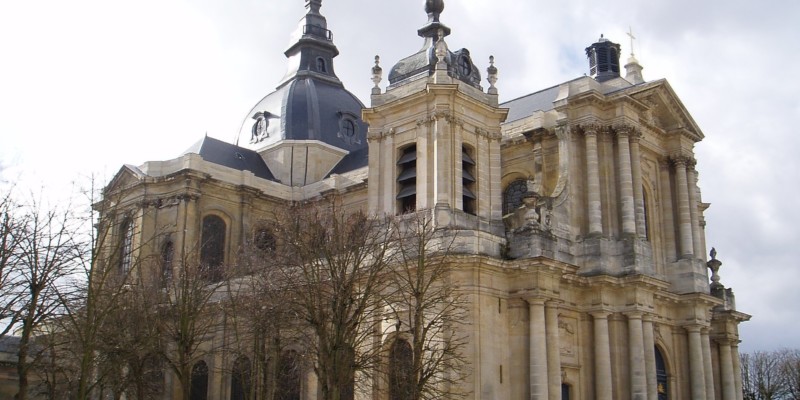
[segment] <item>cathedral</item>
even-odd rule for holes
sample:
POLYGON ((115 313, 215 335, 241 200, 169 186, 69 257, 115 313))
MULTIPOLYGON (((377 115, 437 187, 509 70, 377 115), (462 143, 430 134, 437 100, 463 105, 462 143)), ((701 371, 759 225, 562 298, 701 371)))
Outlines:
MULTIPOLYGON (((427 211, 436 227, 456 232, 454 273, 469 298, 464 354, 471 371, 461 384, 469 399, 605 400, 742 399, 738 325, 751 317, 736 310, 733 292, 719 281, 716 252, 705 244, 704 204, 698 187, 694 145, 703 139, 702 131, 666 80, 645 81, 640 63, 632 56, 621 64, 620 46, 604 36, 585 47, 587 74, 512 100, 500 101, 496 85, 499 74, 492 58, 483 70, 465 49, 449 44, 443 0, 428 0, 420 14, 420 50, 383 69, 376 56, 369 106, 347 91, 335 72, 334 61, 338 51, 321 10, 321 0, 306 0, 306 11, 285 53, 289 70, 273 91, 254 104, 233 143, 206 136, 175 159, 123 166, 105 190, 107 197, 125 190, 124 198, 115 199, 116 241, 123 249, 172 258, 195 252, 208 263, 224 266, 236 263, 237 249, 260 234, 258 222, 292 202, 315 202, 335 193, 345 207, 373 215, 397 216, 427 211), (216 239, 213 252, 196 245, 210 236, 216 239)), ((238 399, 228 356, 219 353, 203 360, 206 399, 238 399)), ((299 383, 298 398, 317 399, 312 369, 307 369, 299 383)), ((167 372, 164 399, 176 398, 178 390, 167 372)), ((356 398, 392 399, 390 393, 355 394, 356 398)))

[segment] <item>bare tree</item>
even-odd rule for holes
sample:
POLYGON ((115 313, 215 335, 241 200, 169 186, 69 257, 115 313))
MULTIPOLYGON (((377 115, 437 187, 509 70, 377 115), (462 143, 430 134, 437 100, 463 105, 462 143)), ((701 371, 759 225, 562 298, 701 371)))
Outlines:
POLYGON ((76 217, 70 206, 48 208, 40 201, 32 200, 17 210, 17 219, 10 234, 14 245, 8 255, 8 261, 14 269, 9 278, 14 281, 12 285, 16 292, 11 295, 14 299, 14 304, 11 310, 10 322, 19 326, 19 334, 20 338, 17 363, 18 389, 17 399, 23 400, 28 398, 30 387, 29 377, 32 368, 43 354, 41 346, 36 346, 34 340, 37 336, 52 332, 52 322, 64 313, 63 293, 69 290, 68 282, 75 272, 77 263, 89 248, 89 244, 83 241, 78 233, 80 228, 80 219, 76 217))
POLYGON ((17 288, 22 282, 16 278, 15 270, 18 266, 18 260, 15 256, 17 252, 19 235, 15 234, 20 218, 17 214, 17 206, 12 197, 12 191, 8 190, 0 195, 0 336, 6 335, 15 325, 20 315, 16 312, 16 305, 22 293, 17 288))
POLYGON ((220 301, 224 299, 223 282, 211 282, 206 267, 190 259, 181 261, 178 268, 179 273, 162 287, 154 282, 149 285, 149 290, 145 290, 146 295, 159 300, 157 317, 156 318, 157 328, 163 340, 161 351, 162 358, 175 375, 181 386, 182 399, 190 399, 193 369, 196 363, 215 349, 208 347, 210 337, 218 332, 222 325, 220 315, 222 310, 220 301))
POLYGON ((744 396, 745 400, 774 400, 783 399, 786 392, 785 378, 781 370, 781 356, 779 351, 771 352, 755 352, 751 354, 743 354, 739 357, 742 370, 742 376, 744 396))
POLYGON ((781 362, 781 368, 784 380, 786 391, 786 398, 793 400, 800 400, 800 350, 796 349, 785 349, 781 362))
MULTIPOLYGON (((244 244, 239 259, 238 265, 234 267, 235 276, 227 282, 228 295, 226 311, 228 312, 227 333, 231 338, 230 349, 225 349, 233 354, 240 354, 252 362, 248 377, 242 377, 237 383, 241 387, 232 388, 231 398, 238 394, 233 391, 242 391, 240 398, 249 399, 275 399, 281 369, 279 362, 286 345, 299 341, 299 320, 297 312, 293 307, 292 294, 282 280, 283 276, 274 264, 275 242, 274 237, 265 229, 257 231, 255 239, 244 244)), ((234 364, 235 371, 231 371, 232 375, 241 374, 241 365, 234 364)))
POLYGON ((423 210, 410 215, 406 215, 394 220, 392 232, 393 252, 390 293, 387 299, 390 312, 389 318, 396 320, 395 338, 390 347, 388 374, 388 388, 391 398, 409 400, 434 399, 450 399, 464 395, 457 388, 457 384, 465 379, 466 363, 462 353, 466 341, 457 328, 467 320, 468 314, 464 297, 454 284, 451 274, 451 247, 455 236, 446 229, 435 230, 431 213, 423 210))
POLYGON ((345 213, 334 201, 313 206, 297 206, 276 217, 272 229, 277 240, 274 263, 281 275, 280 282, 294 295, 288 300, 304 327, 300 331, 304 336, 302 345, 312 351, 322 400, 348 400, 353 398, 356 385, 370 380, 369 375, 374 369, 379 349, 374 346, 374 320, 382 308, 382 292, 386 284, 386 256, 389 243, 388 231, 385 221, 368 217, 361 212, 345 213))

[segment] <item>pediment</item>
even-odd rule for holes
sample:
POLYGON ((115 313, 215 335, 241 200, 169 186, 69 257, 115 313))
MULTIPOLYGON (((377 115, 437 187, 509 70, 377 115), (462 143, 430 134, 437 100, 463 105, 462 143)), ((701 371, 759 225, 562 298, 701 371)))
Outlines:
POLYGON ((643 122, 668 133, 680 133, 697 142, 704 138, 702 131, 667 81, 663 79, 638 86, 633 91, 628 93, 631 97, 644 104, 647 108, 643 116, 643 122))
POLYGON ((121 189, 128 188, 141 182, 146 176, 138 167, 132 165, 124 164, 105 187, 105 192, 112 192, 121 189))

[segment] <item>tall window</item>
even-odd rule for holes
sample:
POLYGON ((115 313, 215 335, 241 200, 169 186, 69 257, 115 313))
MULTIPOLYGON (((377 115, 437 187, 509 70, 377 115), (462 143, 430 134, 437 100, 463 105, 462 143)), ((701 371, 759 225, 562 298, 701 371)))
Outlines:
POLYGON ((643 199, 643 206, 644 222, 645 224, 644 229, 646 237, 646 240, 651 241, 650 226, 650 221, 648 213, 648 199, 647 192, 643 185, 642 189, 643 199))
POLYGON ((397 182, 399 187, 396 199, 398 200, 399 213, 407 213, 416 210, 416 182, 417 172, 416 168, 417 154, 415 145, 411 145, 403 149, 400 157, 397 163, 399 173, 397 178, 397 182))
POLYGON ((203 361, 199 361, 193 366, 191 374, 190 395, 190 400, 207 400, 208 396, 208 365, 203 361))
POLYGON ((513 212, 523 204, 523 199, 528 191, 526 179, 517 179, 509 184, 505 190, 503 201, 503 216, 513 212))
POLYGON ((122 274, 126 274, 130 269, 131 265, 133 232, 133 220, 129 217, 123 220, 120 231, 120 241, 118 249, 119 261, 119 269, 122 274))
POLYGON ((475 168, 475 162, 469 153, 468 147, 464 146, 462 149, 462 190, 463 210, 467 213, 475 215, 477 211, 476 202, 476 197, 475 193, 476 189, 475 168))
POLYGON ((171 281, 172 277, 173 270, 174 250, 174 246, 173 241, 169 240, 164 243, 162 247, 161 256, 161 278, 162 286, 166 286, 171 281))
POLYGON ((209 280, 216 282, 222 280, 222 265, 224 261, 225 246, 226 224, 219 216, 213 215, 208 215, 203 220, 202 227, 201 252, 200 256, 201 266, 209 280))
POLYGON ((668 400, 668 378, 666 364, 664 360, 663 356, 658 347, 655 347, 654 350, 655 353, 656 369, 657 390, 658 400, 668 400))
POLYGON ((245 356, 241 356, 234 361, 231 379, 231 389, 230 400, 246 400, 251 398, 251 364, 249 359, 245 356))
POLYGON ((281 356, 277 368, 278 373, 277 380, 277 386, 275 396, 275 400, 300 400, 301 390, 300 359, 298 353, 292 349, 284 352, 281 356))
POLYGON ((412 398, 413 384, 413 354, 412 349, 408 341, 401 339, 396 339, 392 345, 389 357, 389 400, 408 400, 412 398))

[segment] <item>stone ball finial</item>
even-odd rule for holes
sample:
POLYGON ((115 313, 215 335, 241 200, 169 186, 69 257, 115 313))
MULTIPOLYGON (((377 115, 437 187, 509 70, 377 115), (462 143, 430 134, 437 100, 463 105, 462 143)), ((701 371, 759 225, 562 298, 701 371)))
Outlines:
POLYGON ((443 12, 444 6, 444 0, 425 0, 424 5, 424 10, 433 21, 439 21, 439 15, 443 12))

